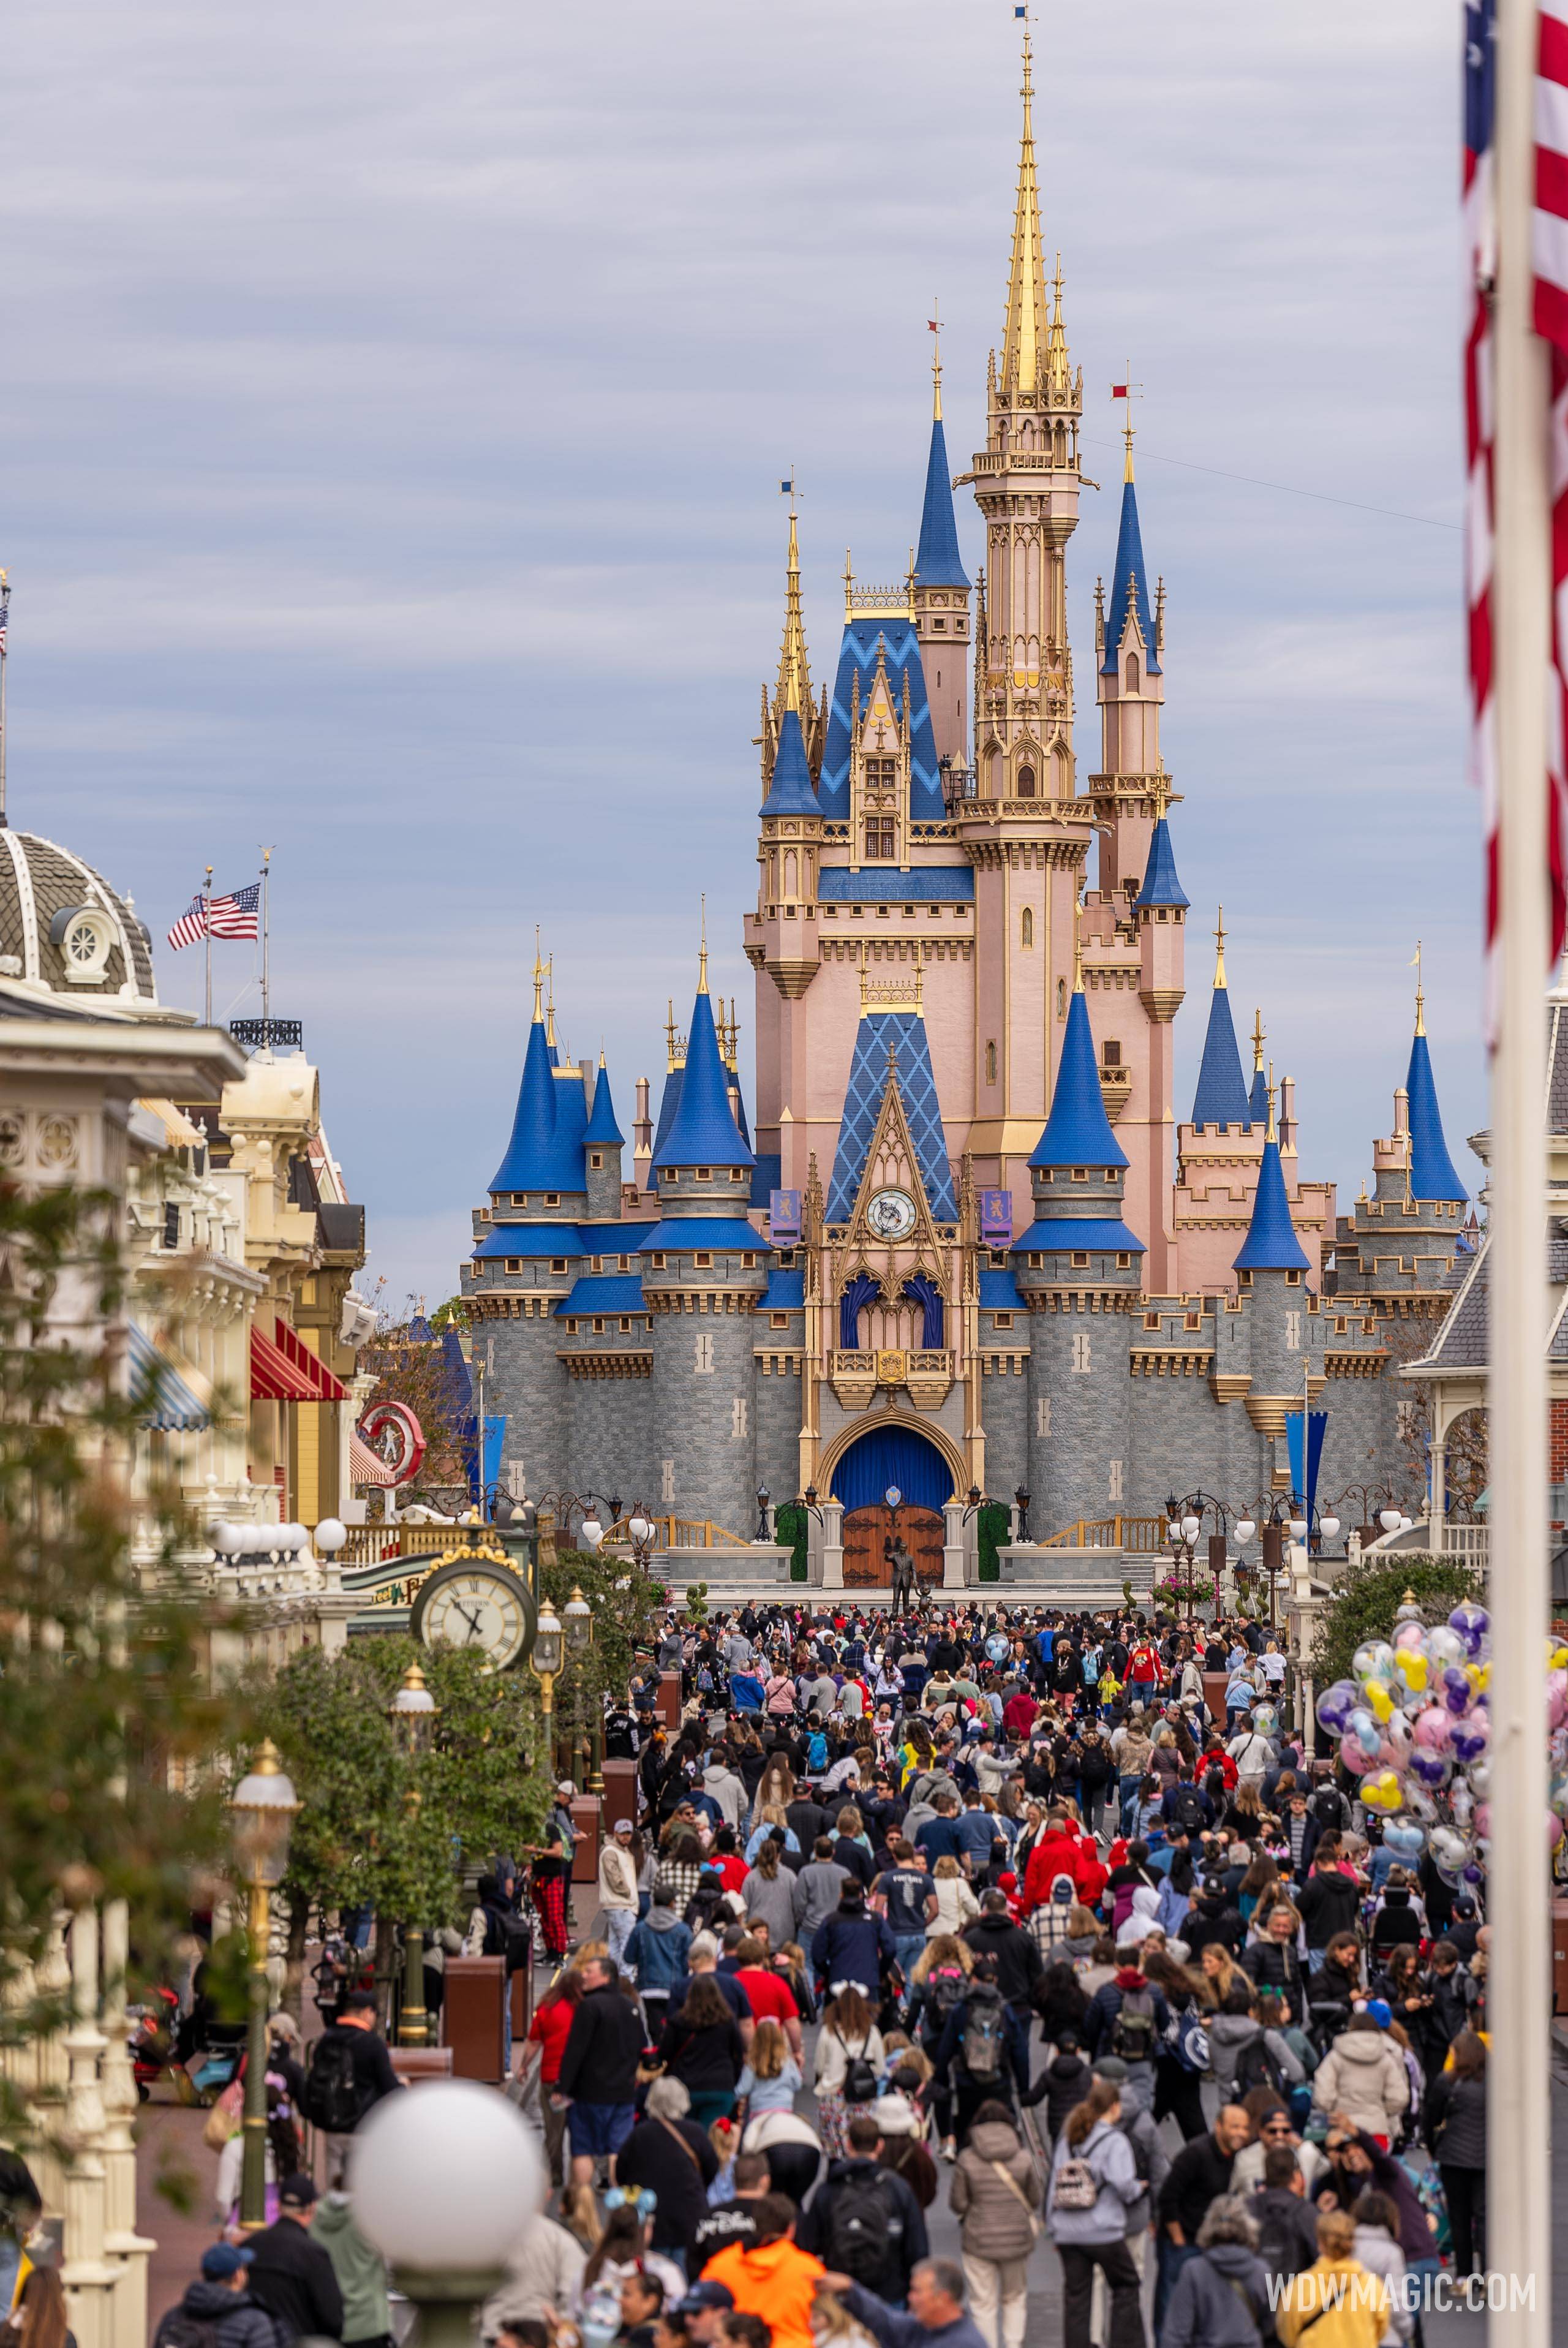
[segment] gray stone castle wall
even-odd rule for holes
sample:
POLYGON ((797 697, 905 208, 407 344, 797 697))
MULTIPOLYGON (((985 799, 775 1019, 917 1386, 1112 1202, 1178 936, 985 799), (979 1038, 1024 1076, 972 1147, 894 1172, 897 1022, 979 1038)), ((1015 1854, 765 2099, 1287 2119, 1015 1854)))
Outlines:
POLYGON ((748 1294, 714 1291, 670 1294, 654 1313, 654 1426, 660 1508, 683 1518, 707 1519, 745 1539, 756 1524, 756 1423, 754 1323, 748 1294))

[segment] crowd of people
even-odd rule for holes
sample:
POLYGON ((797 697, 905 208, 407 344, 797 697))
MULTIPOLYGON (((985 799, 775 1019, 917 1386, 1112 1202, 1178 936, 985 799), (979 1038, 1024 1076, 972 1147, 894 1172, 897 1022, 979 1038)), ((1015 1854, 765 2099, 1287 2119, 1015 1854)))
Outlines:
MULTIPOLYGON (((540 2121, 553 2198, 483 2315, 493 2348, 1022 2348, 1030 2291, 1059 2279, 1064 2348, 1296 2348, 1417 2343, 1434 2287, 1486 2275, 1486 1924, 1430 1863, 1401 1864, 1357 1801, 1357 1782, 1288 1732, 1284 1656, 1256 1621, 1210 1627, 973 1607, 894 1618, 845 1605, 831 1614, 769 1607, 668 1629, 605 1724, 607 1752, 634 1763, 636 1817, 619 1817, 601 1845, 596 1904, 577 1941, 565 1882, 547 1921, 550 1963, 512 2088, 540 2121)), ((211 2348, 271 2348, 241 2314, 286 2297, 266 2269, 334 2238, 291 2178, 256 2259, 202 2277, 195 2295, 228 2292, 211 2348)), ((469 1938, 509 1946, 515 1887, 482 1883, 469 1938)), ((321 2320, 318 2330, 369 2347, 380 2334, 321 2320)))

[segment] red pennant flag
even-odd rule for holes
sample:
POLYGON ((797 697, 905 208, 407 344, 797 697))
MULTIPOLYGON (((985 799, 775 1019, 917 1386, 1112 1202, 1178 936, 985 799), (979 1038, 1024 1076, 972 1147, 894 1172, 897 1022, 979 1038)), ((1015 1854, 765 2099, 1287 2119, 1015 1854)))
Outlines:
POLYGON ((1115 399, 1126 399, 1129 395, 1129 386, 1125 384, 1114 384, 1111 387, 1111 396, 1115 399))

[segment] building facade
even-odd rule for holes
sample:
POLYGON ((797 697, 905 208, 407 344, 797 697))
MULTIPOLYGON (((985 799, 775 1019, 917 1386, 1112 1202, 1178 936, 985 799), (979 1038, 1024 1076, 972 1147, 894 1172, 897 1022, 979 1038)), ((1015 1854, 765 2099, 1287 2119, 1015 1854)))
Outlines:
POLYGON ((760 1494, 840 1505, 849 1577, 881 1581, 893 1529, 939 1560, 948 1507, 1026 1493, 1032 1534, 1162 1517, 1165 1498, 1202 1488, 1253 1515, 1292 1487, 1285 1418, 1305 1404, 1326 1416, 1319 1494, 1391 1484, 1418 1504, 1426 1471, 1401 1366, 1423 1351, 1467 1264, 1466 1194, 1448 1156, 1420 1016, 1389 1138, 1372 1145, 1373 1192, 1339 1218, 1332 1184, 1304 1177, 1292 1085, 1272 1086, 1260 1017, 1244 1069, 1219 938, 1200 1078, 1187 1120, 1174 1097, 1173 1024, 1184 1000, 1189 901, 1176 868, 1180 796, 1161 748, 1168 662, 1164 588, 1145 562, 1130 429, 1110 586, 1097 588, 1093 654, 1099 741, 1093 772, 1078 754, 1065 572, 1078 518, 1082 380, 1068 354, 1061 272, 1045 268, 1026 48, 1023 126, 1004 336, 986 371, 985 446, 951 474, 938 369, 917 555, 904 581, 870 587, 847 565, 842 629, 831 685, 813 688, 791 512, 779 668, 762 702, 758 899, 742 925, 755 982, 755 1117, 741 1101, 735 1024, 700 982, 686 1035, 671 1031, 659 1110, 640 1080, 629 1166, 605 1067, 562 1065, 540 978, 511 1134, 475 1224, 462 1282, 514 1492, 589 1491, 740 1540, 756 1529, 760 1494), (971 580, 953 501, 972 487, 985 542, 971 580))

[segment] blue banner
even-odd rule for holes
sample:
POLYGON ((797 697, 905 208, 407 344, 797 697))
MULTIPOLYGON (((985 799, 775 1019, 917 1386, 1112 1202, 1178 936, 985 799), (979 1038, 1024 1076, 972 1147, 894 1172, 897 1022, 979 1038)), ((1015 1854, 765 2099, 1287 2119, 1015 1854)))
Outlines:
POLYGON ((1305 1512, 1310 1528, 1312 1520, 1327 1414, 1319 1410, 1308 1413, 1307 1450, 1304 1473, 1303 1452, 1303 1411, 1286 1413, 1286 1433, 1294 1491, 1305 1501, 1305 1512))
MULTIPOLYGON (((500 1478, 502 1447, 508 1421, 506 1414, 493 1415, 487 1413, 485 1416, 483 1451, 483 1488, 487 1492, 494 1488, 500 1478)), ((463 1448, 470 1499, 478 1504, 481 1488, 476 1477, 476 1416, 470 1412, 463 1426, 463 1448)))

